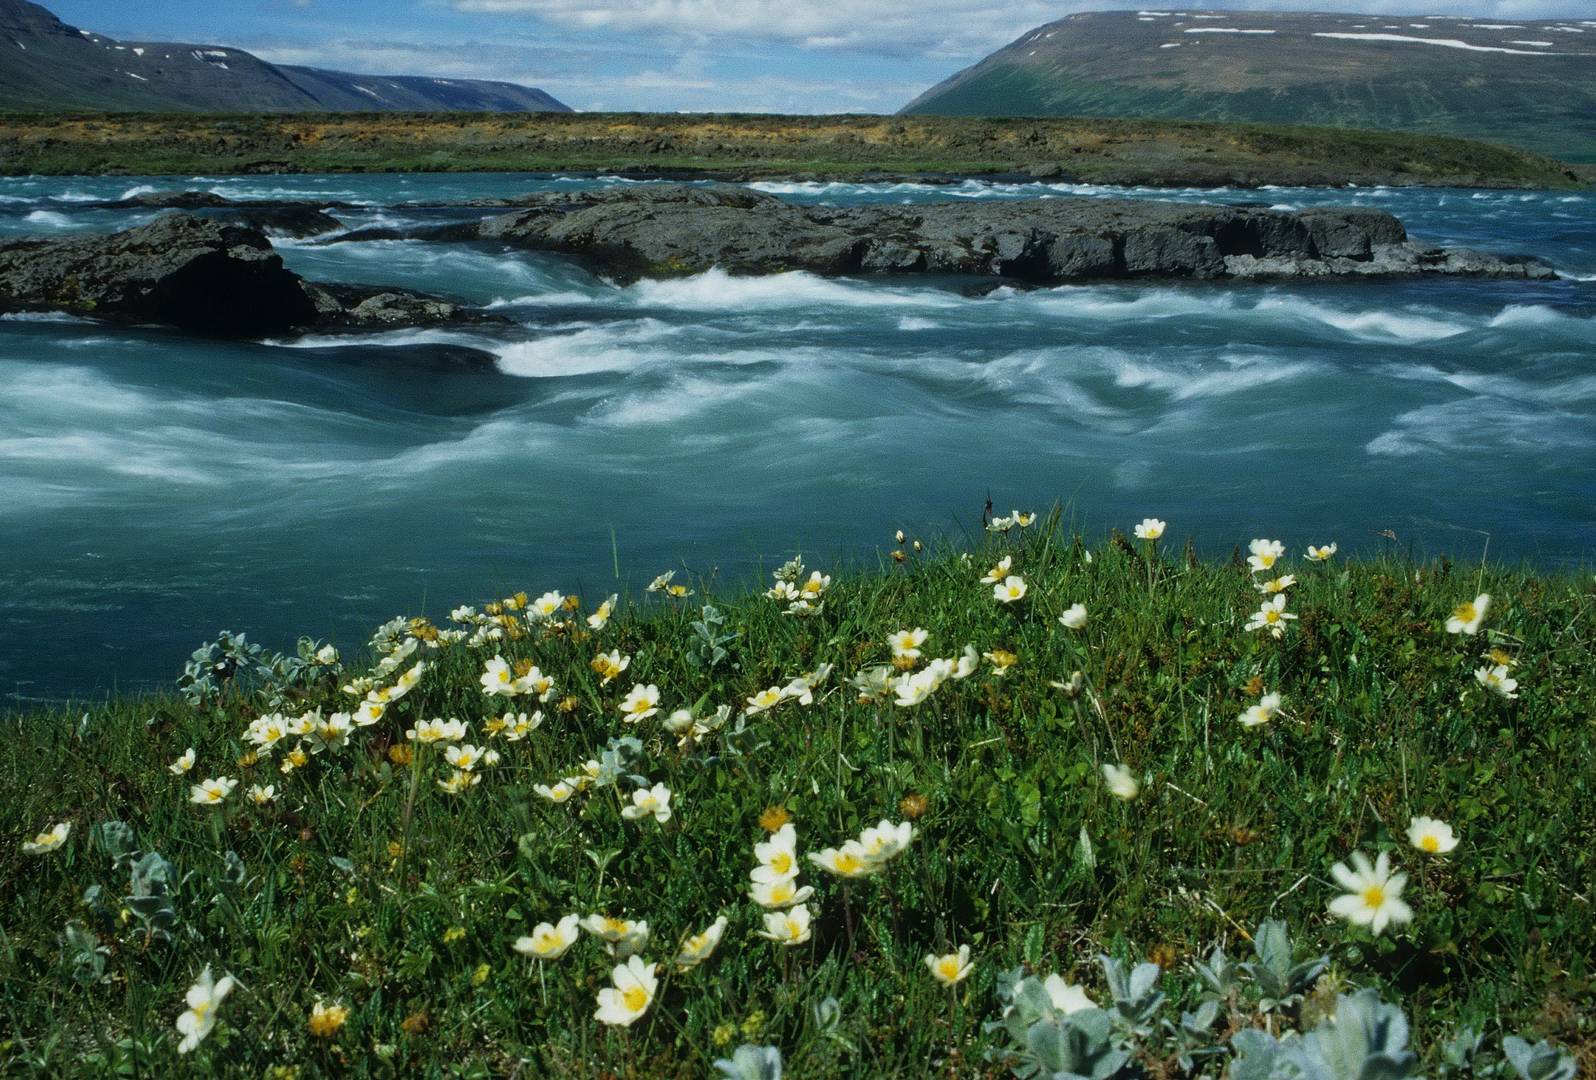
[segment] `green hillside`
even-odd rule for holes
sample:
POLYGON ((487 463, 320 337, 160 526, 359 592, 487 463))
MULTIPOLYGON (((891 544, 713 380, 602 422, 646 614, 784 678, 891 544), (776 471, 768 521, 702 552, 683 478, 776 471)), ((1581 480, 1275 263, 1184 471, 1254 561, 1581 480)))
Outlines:
POLYGON ((905 114, 1134 117, 1305 124, 1455 135, 1507 143, 1568 160, 1596 162, 1596 22, 1488 22, 1466 19, 1229 12, 1198 14, 1107 12, 1075 15, 1037 29, 928 91, 904 108, 905 114))

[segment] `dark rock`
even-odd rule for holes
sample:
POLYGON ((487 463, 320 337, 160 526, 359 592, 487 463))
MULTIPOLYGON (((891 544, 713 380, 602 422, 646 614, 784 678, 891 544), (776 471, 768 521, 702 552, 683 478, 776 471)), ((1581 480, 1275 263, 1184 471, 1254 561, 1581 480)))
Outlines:
POLYGON ((164 324, 216 336, 253 337, 283 334, 315 328, 381 327, 484 321, 487 317, 443 299, 392 288, 311 284, 286 268, 261 230, 204 217, 171 213, 149 224, 119 233, 54 240, 27 239, 0 243, 0 310, 57 310, 98 317, 164 324))
POLYGON ((621 280, 695 273, 714 267, 745 275, 803 269, 818 274, 922 272, 985 275, 1035 283, 1125 277, 1197 278, 1447 273, 1526 277, 1548 272, 1533 260, 1447 252, 1429 253, 1407 244, 1404 226, 1388 213, 1356 209, 1322 209, 1302 212, 1140 200, 1074 198, 968 201, 916 205, 802 206, 739 187, 667 185, 526 196, 514 200, 521 208, 476 224, 431 230, 434 238, 459 240, 467 235, 512 246, 567 253, 621 280))
POLYGON ((240 205, 225 213, 225 220, 233 220, 270 234, 294 238, 312 237, 344 229, 343 223, 317 207, 306 205, 269 206, 257 208, 240 205))
POLYGON ((217 335, 250 336, 279 333, 314 322, 317 314, 297 275, 287 270, 260 231, 185 215, 168 215, 144 226, 108 236, 77 237, 51 241, 25 240, 0 244, 0 307, 53 310, 154 322, 217 335))

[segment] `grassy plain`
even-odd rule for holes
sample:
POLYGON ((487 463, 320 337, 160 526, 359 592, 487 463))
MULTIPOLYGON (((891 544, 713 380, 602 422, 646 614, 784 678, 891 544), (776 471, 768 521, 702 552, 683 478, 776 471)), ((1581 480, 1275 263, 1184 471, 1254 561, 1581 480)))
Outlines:
MULTIPOLYGON (((340 690, 379 658, 342 642, 346 670, 307 668, 291 687, 237 677, 197 706, 176 695, 9 717, 0 728, 0 1066, 11 1072, 303 1076, 342 1073, 700 1078, 741 1043, 779 1048, 790 1076, 1009 1075, 997 986, 1005 969, 1058 974, 1110 1005, 1097 954, 1162 965, 1166 1020, 1197 1005, 1206 989, 1194 966, 1218 944, 1243 961, 1263 920, 1286 921, 1298 960, 1322 954, 1329 964, 1300 994, 1262 1012, 1256 985, 1225 997, 1209 1041, 1224 1047, 1233 1029, 1313 1027, 1352 988, 1369 987, 1407 1011, 1420 1066, 1435 1075, 1458 1028, 1482 1031, 1488 1057, 1509 1033, 1551 1038, 1594 1066, 1596 829, 1596 596, 1590 577, 1384 558, 1307 563, 1298 544, 1272 573, 1293 573, 1284 637, 1244 628, 1262 598, 1241 555, 1222 565, 1120 537, 1096 545, 1043 524, 992 538, 971 556, 914 553, 834 577, 805 616, 764 595, 717 595, 715 583, 678 578, 693 595, 630 597, 600 630, 586 622, 601 595, 540 621, 508 604, 505 640, 412 648, 426 670, 378 721, 283 773, 292 736, 252 758, 243 731, 263 714, 349 711, 360 699, 340 690), (596 1023, 595 1002, 616 961, 588 934, 558 960, 527 960, 512 943, 570 912, 647 919, 661 986, 632 1027, 596 1023), (794 823, 813 936, 793 947, 760 938, 765 913, 747 897, 755 847, 783 817, 794 823), (1333 863, 1383 850, 1404 873, 1414 920, 1375 936, 1330 917, 1333 863), (854 673, 893 662, 892 632, 926 629, 915 671, 972 646, 993 656, 913 706, 861 699, 854 673), (911 822, 915 840, 879 873, 846 883, 807 860, 883 819, 911 822), (405 761, 417 720, 454 717, 468 723, 467 742, 501 754, 476 786, 448 795, 440 743, 405 761), (175 1052, 185 991, 204 967, 238 980, 210 1036, 185 1058, 175 1052), (555 804, 537 794, 628 735, 641 741, 616 778, 555 804), (532 663, 554 682, 547 700, 488 696, 481 679, 492 656, 532 663), (133 852, 158 852, 170 867, 166 901, 129 901, 133 852), (672 968, 679 943, 721 915, 730 920, 715 955, 689 972, 672 968), (1411 848, 1405 830, 1415 814, 1445 819, 1461 842, 1444 856, 1411 848), (832 664, 807 705, 795 695, 739 721, 751 696, 832 664), (950 991, 931 978, 924 957, 969 945, 974 971, 950 991), (669 821, 622 816, 640 779, 671 790, 669 821), (663 723, 678 708, 704 719, 730 705, 727 725, 682 743, 663 723), (1476 635, 1447 633, 1447 616, 1482 591, 1495 598, 1476 635), (1025 597, 1003 604, 980 578, 1006 554, 1025 597), (620 705, 636 683, 659 688, 658 714, 628 724, 620 705), (213 776, 241 781, 220 807, 192 804, 190 786, 213 776), (26 855, 19 843, 60 820, 72 825, 60 849, 26 855), (321 1037, 307 1023, 316 1001, 346 1005, 347 1023, 321 1037), (1519 686, 1511 701, 1483 687, 1474 673, 1503 661, 1519 686), (544 717, 522 740, 489 730, 506 709, 544 717), (1281 693, 1281 712, 1257 728, 1237 719, 1267 691, 1281 693), (1111 792, 1101 767, 1123 762, 1140 786, 1130 801, 1111 792), (607 685, 590 662, 613 649, 630 665, 607 685), (1076 602, 1088 609, 1084 628, 1067 629, 1058 617, 1076 602), (198 760, 185 776, 168 768, 190 747, 198 760), (275 800, 256 806, 249 785, 273 785, 275 800), (170 906, 164 933, 139 912, 170 906)), ((1185 1076, 1173 1038, 1154 1024, 1149 1035, 1115 1033, 1133 1055, 1117 1076, 1185 1076)), ((435 629, 417 622, 391 636, 388 647, 435 629)), ((1218 1077, 1229 1050, 1192 1067, 1218 1077)))
POLYGON ((198 114, 0 114, 0 174, 223 174, 290 171, 581 171, 686 174, 741 179, 806 176, 851 180, 883 174, 943 177, 1036 174, 1086 182, 1161 185, 1408 184, 1513 187, 1569 187, 1581 183, 1566 165, 1525 151, 1456 138, 1320 128, 1171 121, 934 117, 627 114, 352 114, 208 116, 198 114))

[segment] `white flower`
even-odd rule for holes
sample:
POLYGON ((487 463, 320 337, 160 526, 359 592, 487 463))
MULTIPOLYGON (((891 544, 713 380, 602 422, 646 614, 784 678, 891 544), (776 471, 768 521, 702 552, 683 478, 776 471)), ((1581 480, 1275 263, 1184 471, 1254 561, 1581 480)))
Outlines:
POLYGON ((1023 529, 1032 525, 1036 518, 1036 513, 1023 513, 1015 509, 1011 514, 1012 519, 1016 525, 1023 529))
POLYGON ((809 853, 808 858, 812 863, 834 876, 845 878, 857 878, 873 875, 881 869, 883 864, 869 858, 857 841, 849 841, 840 848, 829 848, 809 853))
POLYGON ((973 645, 967 644, 955 664, 949 676, 955 680, 963 680, 974 674, 979 668, 980 655, 973 645))
POLYGON ((580 917, 575 914, 568 914, 561 918, 557 924, 541 923, 536 926, 530 936, 518 937, 513 947, 516 951, 529 957, 546 961, 557 959, 565 954, 577 939, 580 917))
POLYGON ((549 591, 539 597, 531 603, 530 608, 531 612, 537 619, 544 620, 550 619, 559 611, 565 600, 564 596, 556 591, 549 591))
POLYGON ((196 1048, 208 1035, 215 1026, 217 1008, 233 989, 234 981, 230 974, 214 982, 208 965, 186 993, 187 1010, 178 1017, 175 1027, 182 1037, 178 1047, 179 1054, 185 1054, 196 1048))
POLYGON ((795 875, 766 882, 752 882, 748 895, 754 902, 767 909, 779 909, 802 903, 812 895, 814 890, 809 886, 798 886, 795 875))
POLYGON ((265 785, 253 784, 248 790, 249 798, 257 805, 266 805, 276 799, 275 785, 265 785))
POLYGON ((801 904, 784 911, 775 911, 767 913, 763 918, 764 928, 757 933, 761 936, 785 946, 795 946, 809 940, 811 936, 811 914, 807 906, 801 904))
POLYGON ((192 769, 196 760, 196 752, 192 747, 187 750, 168 766, 169 771, 175 775, 184 775, 192 769))
POLYGON ((924 960, 933 977, 942 985, 950 987, 965 979, 973 969, 973 963, 969 962, 970 950, 968 945, 961 945, 956 953, 941 955, 929 954, 925 956, 924 960))
POLYGON ((672 792, 662 783, 649 788, 639 788, 632 792, 632 805, 622 808, 622 816, 627 819, 636 820, 652 815, 657 822, 662 824, 670 819, 672 815, 670 804, 672 792))
POLYGON ((1134 533, 1137 538, 1147 540, 1155 540, 1161 537, 1166 529, 1166 522, 1153 518, 1145 518, 1135 527, 1134 533))
POLYGON ((1129 768, 1122 764, 1118 765, 1103 763, 1101 770, 1109 790, 1113 795, 1123 800, 1134 800, 1140 792, 1139 781, 1129 768))
POLYGON ((252 721, 244 736, 245 740, 253 744, 261 752, 270 752, 277 743, 289 735, 288 726, 281 714, 273 713, 260 716, 252 721))
POLYGON ((1087 624, 1088 616, 1086 607, 1080 603, 1075 603, 1059 616, 1059 622, 1065 627, 1072 630, 1082 629, 1087 624))
POLYGON ((1416 816, 1411 818, 1407 833, 1408 841, 1419 850, 1433 854, 1445 854, 1456 848, 1458 841, 1450 825, 1441 820, 1422 816, 1416 816))
POLYGON ((1278 692, 1264 694, 1258 704, 1249 707, 1238 718, 1240 723, 1247 727, 1259 726, 1267 723, 1280 713, 1281 696, 1278 692))
POLYGON ((666 590, 670 585, 676 572, 673 570, 664 573, 656 577, 646 588, 646 592, 661 592, 666 590))
POLYGON ((993 589, 994 599, 1001 603, 1012 603, 1023 599, 1027 591, 1027 586, 1023 578, 1017 575, 1011 575, 993 589))
POLYGON ((1274 568, 1275 563, 1285 554, 1285 545, 1277 540, 1255 539, 1250 542, 1249 549, 1251 553, 1248 559, 1249 566, 1255 574, 1274 568))
POLYGON ((63 846, 69 834, 71 827, 70 822, 61 822, 38 834, 30 841, 23 841, 22 851, 27 854, 45 854, 56 850, 63 846))
POLYGON ((1333 542, 1324 546, 1309 546, 1306 553, 1306 558, 1315 562, 1326 562, 1337 552, 1337 544, 1333 542))
POLYGON ((560 804, 569 800, 576 793, 577 787, 562 780, 552 786, 541 784, 534 785, 533 789, 536 794, 556 804, 560 804))
POLYGON ((893 685, 896 694, 895 703, 901 707, 912 707, 925 701, 939 687, 939 681, 929 668, 919 672, 900 676, 893 685))
POLYGON ((1295 576, 1288 574, 1269 580, 1255 583, 1254 587, 1258 592, 1268 595, 1282 593, 1297 582, 1295 576))
POLYGON ((1011 555, 1006 555, 980 579, 983 584, 995 585, 1001 582, 1008 576, 1012 566, 1013 560, 1011 555))
POLYGON ((333 645, 329 644, 320 648, 315 654, 315 658, 318 663, 325 666, 330 666, 337 663, 339 659, 339 652, 333 645))
POLYGON ((619 957, 624 957, 641 951, 646 945, 649 938, 648 922, 614 918, 595 914, 580 920, 579 925, 591 934, 607 943, 611 951, 619 957))
POLYGON ((657 714, 660 695, 658 687, 651 684, 636 684, 620 704, 623 721, 627 723, 636 723, 657 714))
POLYGON ((1267 630, 1277 639, 1284 635, 1286 621, 1298 619, 1296 615, 1285 612, 1286 597, 1284 593, 1274 595, 1272 599, 1264 602, 1246 625, 1245 630, 1267 630))
POLYGON ((1496 693, 1506 700, 1513 700, 1517 698, 1518 681, 1511 677, 1509 668, 1505 665, 1485 665, 1476 670, 1475 677, 1482 686, 1496 693))
POLYGON ((781 703, 785 698, 783 688, 778 686, 771 686, 746 699, 746 707, 743 715, 752 716, 770 709, 781 703))
POLYGON ((1069 983, 1057 974, 1051 974, 1044 980, 1043 985, 1054 1008, 1065 1015, 1097 1007, 1095 1003, 1080 986, 1069 983))
POLYGON ((613 988, 602 988, 598 993, 595 1019, 604 1024, 623 1026, 629 1026, 642 1016, 652 1003, 657 990, 658 981, 654 973, 655 966, 634 955, 625 964, 617 965, 612 972, 613 988))
POLYGON ((1406 923, 1412 920, 1412 909, 1400 898, 1408 876, 1403 873, 1391 873, 1388 853, 1381 852, 1373 866, 1360 850, 1352 853, 1353 870, 1339 862, 1332 867, 1332 876, 1348 893, 1330 902, 1329 912, 1356 925, 1367 925, 1376 936, 1389 925, 1406 923))
POLYGON ((503 737, 506 741, 517 742, 525 739, 527 735, 541 725, 544 718, 543 713, 539 710, 530 715, 524 712, 518 713, 507 712, 501 717, 503 737))
POLYGON ((587 617, 587 622, 590 628, 595 631, 603 629, 611 617, 618 601, 618 594, 612 594, 609 598, 599 605, 595 611, 587 617))
POLYGON ((435 718, 430 720, 419 721, 415 728, 407 730, 406 735, 409 740, 424 744, 440 743, 453 743, 463 741, 467 733, 467 724, 454 718, 447 719, 435 718))
POLYGON ((692 935, 683 942, 675 959, 678 970, 687 971, 697 966, 710 957, 717 947, 728 924, 728 919, 724 916, 719 916, 709 927, 700 934, 692 935))
POLYGON ((914 838, 915 831, 911 823, 903 822, 895 825, 884 819, 875 826, 863 829, 858 840, 859 849, 866 858, 876 863, 884 863, 904 851, 914 838))
POLYGON ((987 530, 993 532, 1008 532, 1015 524, 1013 517, 1000 517, 994 516, 987 526, 987 530))
POLYGON ((928 637, 928 631, 922 628, 916 628, 912 630, 900 630, 888 635, 887 641, 895 658, 910 659, 918 659, 921 655, 921 649, 928 637))
POLYGON ((858 672, 848 683, 859 691, 859 702, 866 703, 882 699, 895 692, 897 680, 895 669, 887 665, 879 665, 858 672))
POLYGON ((463 772, 471 772, 484 759, 484 749, 470 744, 460 744, 446 747, 444 751, 444 757, 448 764, 454 768, 463 772))
POLYGON ((517 695, 516 679, 513 669, 501 656, 496 655, 485 663, 485 669, 479 680, 485 692, 491 696, 503 696, 509 697, 517 695))
POLYGON ((192 785, 190 801, 195 804, 210 805, 217 805, 223 802, 232 792, 238 783, 236 779, 222 777, 203 780, 200 784, 192 785))
POLYGON ((808 706, 813 703, 814 690, 828 678, 833 669, 833 665, 828 663, 810 672, 794 677, 781 691, 784 698, 796 700, 800 705, 808 706))
POLYGON ((794 825, 787 823, 770 836, 769 840, 754 844, 754 855, 759 864, 750 873, 750 879, 757 884, 793 879, 798 873, 796 831, 794 825))
POLYGON ((1446 622, 1446 629, 1448 633, 1471 635, 1476 634, 1489 609, 1492 597, 1482 593, 1471 602, 1465 602, 1457 606, 1453 613, 1446 622))

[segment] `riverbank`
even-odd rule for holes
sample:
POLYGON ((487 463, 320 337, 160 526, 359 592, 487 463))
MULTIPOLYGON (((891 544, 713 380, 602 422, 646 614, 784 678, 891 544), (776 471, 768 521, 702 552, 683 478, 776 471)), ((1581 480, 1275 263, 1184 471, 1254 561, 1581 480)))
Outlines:
POLYGON ((187 700, 175 694, 9 718, 0 741, 0 872, 7 1068, 45 1072, 175 1069, 184 994, 203 969, 238 980, 189 1060, 226 1076, 386 1067, 573 1075, 702 1075, 742 1043, 776 1048, 796 1075, 911 1076, 1019 1063, 1002 1017, 1009 969, 1064 978, 1100 1007, 1141 994, 1107 978, 1094 957, 1160 964, 1165 1002, 1142 1001, 1144 1023, 1126 1026, 1091 1011, 1042 1020, 1080 1030, 1083 1041, 1145 1069, 1199 1049, 1197 1074, 1217 1076, 1245 1047, 1235 1029, 1313 1029, 1362 987, 1404 1008, 1417 1066, 1434 1074, 1464 1024, 1484 1035, 1473 1069, 1500 1058, 1505 1035, 1552 1039, 1593 1065, 1591 797, 1594 597, 1588 575, 1304 554, 1309 538, 1216 563, 1124 534, 1091 544, 1041 523, 1012 523, 966 556, 887 541, 877 570, 785 566, 770 594, 730 594, 686 572, 608 608, 605 590, 480 601, 444 622, 397 619, 374 635, 375 651, 308 640, 272 673, 242 650, 200 656, 187 700), (1392 860, 1394 919, 1377 934, 1334 917, 1339 864, 1359 853, 1392 860), (790 821, 805 926, 782 946, 789 925, 748 897, 760 844, 790 821), (630 1027, 595 1021, 596 997, 627 950, 659 972, 630 1027), (828 850, 883 819, 905 823, 852 880, 827 872, 828 850), (556 926, 566 913, 626 918, 615 945, 575 930, 568 954, 556 926), (965 947, 973 968, 950 992, 923 958, 965 947), (1216 975, 1215 947, 1274 973, 1216 975), (1414 817, 1443 819, 1436 844, 1411 840, 1414 817), (467 725, 439 743, 420 738, 434 717, 467 725), (1256 614, 1272 594, 1281 597, 1280 637, 1256 614), (1180 1030, 1148 1021, 1196 1013, 1180 1030), (63 822, 65 843, 34 836, 63 822))
POLYGON ((1163 186, 1378 185, 1551 188, 1579 186, 1583 181, 1564 164, 1523 151, 1454 138, 1310 128, 1156 121, 672 114, 372 114, 209 116, 0 114, 0 174, 230 174, 272 172, 422 172, 525 171, 617 173, 665 178, 865 180, 1019 176, 1096 183, 1163 186))

